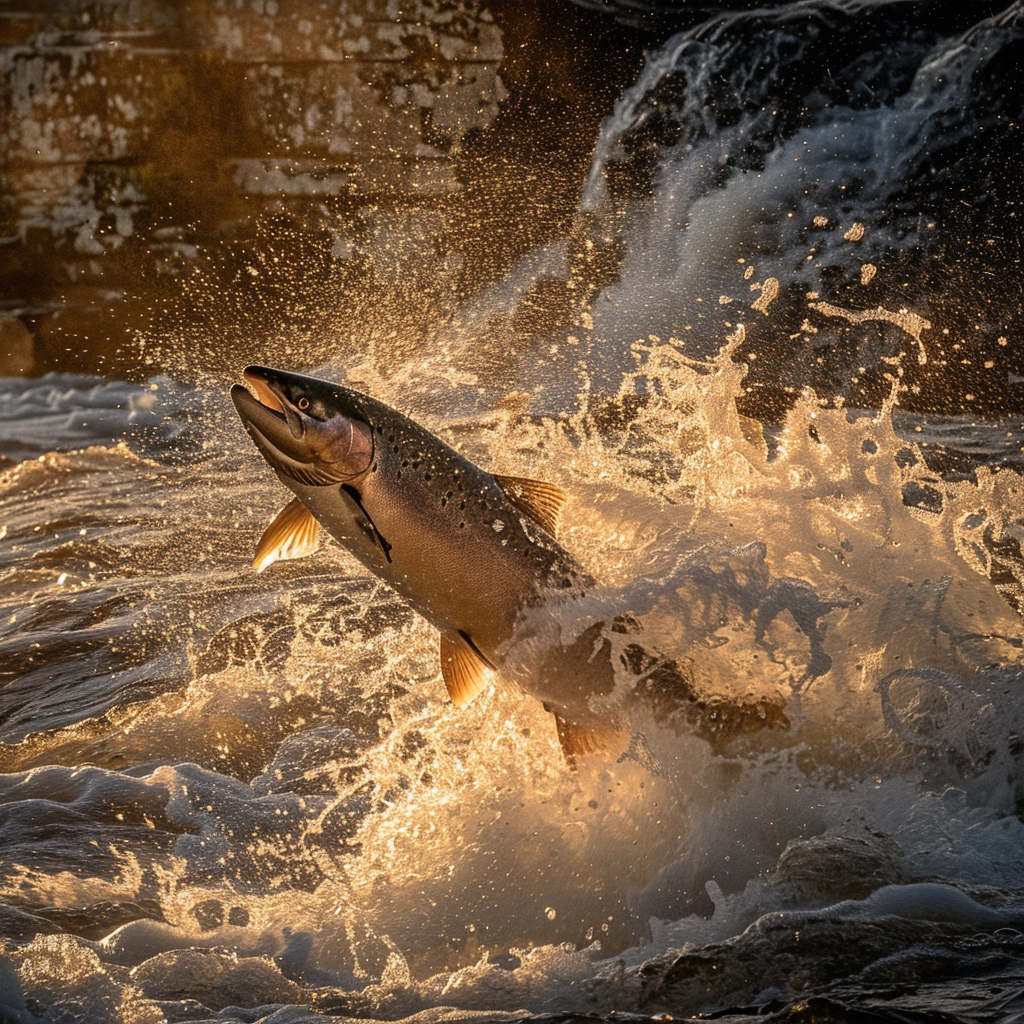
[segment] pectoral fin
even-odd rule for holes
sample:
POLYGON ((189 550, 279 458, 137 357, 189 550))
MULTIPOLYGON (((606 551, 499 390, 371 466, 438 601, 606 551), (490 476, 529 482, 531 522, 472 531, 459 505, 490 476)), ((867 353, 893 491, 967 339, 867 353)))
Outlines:
POLYGON ((365 527, 379 547, 388 563, 392 563, 391 551, 393 546, 383 537, 362 501, 362 497, 358 489, 350 484, 343 484, 342 489, 356 505, 364 517, 365 521, 365 527))
POLYGON ((531 479, 496 475, 496 480, 508 499, 517 507, 532 518, 551 535, 555 536, 559 517, 566 498, 564 491, 555 485, 531 479))
POLYGON ((440 657, 442 673, 449 695, 456 707, 462 707, 471 702, 488 683, 487 673, 489 666, 462 639, 455 641, 443 634, 440 637, 440 657))
POLYGON ((252 566, 259 573, 278 560, 296 559, 312 553, 318 548, 320 540, 320 527, 318 522, 297 498, 287 504, 266 529, 258 545, 252 566))

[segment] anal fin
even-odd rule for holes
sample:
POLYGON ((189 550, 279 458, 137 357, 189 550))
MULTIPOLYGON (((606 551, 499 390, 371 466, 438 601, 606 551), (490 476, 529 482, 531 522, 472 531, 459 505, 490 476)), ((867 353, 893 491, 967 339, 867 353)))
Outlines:
POLYGON ((470 703, 487 684, 489 667, 473 649, 461 638, 456 641, 441 633, 440 640, 440 657, 442 674, 451 700, 458 707, 463 707, 470 703))
POLYGON ((320 525, 299 499, 295 498, 278 514, 264 532, 257 548, 253 563, 255 571, 259 574, 276 561, 300 558, 313 552, 320 546, 320 525))

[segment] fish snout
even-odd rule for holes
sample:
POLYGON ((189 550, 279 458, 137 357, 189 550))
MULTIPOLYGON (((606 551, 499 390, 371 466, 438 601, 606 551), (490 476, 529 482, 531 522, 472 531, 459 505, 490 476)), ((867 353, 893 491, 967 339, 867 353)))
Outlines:
POLYGON ((279 403, 273 404, 263 401, 242 384, 234 384, 231 389, 231 398, 244 426, 263 455, 274 468, 288 473, 292 463, 304 464, 311 461, 311 452, 300 436, 296 437, 279 403))
POLYGON ((366 423, 333 410, 329 393, 318 393, 314 386, 329 387, 321 381, 251 365, 242 372, 246 385, 234 384, 231 390, 232 401, 247 431, 260 451, 276 471, 298 482, 318 486, 352 480, 368 471, 374 456, 373 432, 366 423))

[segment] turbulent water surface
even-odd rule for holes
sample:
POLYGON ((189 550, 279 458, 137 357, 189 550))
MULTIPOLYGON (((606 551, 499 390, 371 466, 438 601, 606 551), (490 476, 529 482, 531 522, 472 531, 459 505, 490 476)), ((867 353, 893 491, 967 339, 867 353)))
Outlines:
MULTIPOLYGON (((336 546, 255 576, 249 563, 263 528, 290 497, 248 442, 220 379, 195 379, 184 354, 143 385, 66 375, 0 382, 0 933, 0 1017, 16 1021, 311 1021, 325 1014, 373 1019, 500 1020, 547 1013, 846 1019, 1017 1021, 1024 1019, 1024 562, 1024 430, 1009 279, 1013 209, 990 153, 972 177, 961 159, 979 130, 999 135, 1016 95, 998 70, 1019 45, 1020 8, 980 12, 975 26, 921 17, 920 4, 812 4, 721 18, 667 39, 603 125, 571 238, 532 254, 412 353, 378 331, 324 364, 297 350, 293 367, 343 379, 408 412, 490 470, 552 480, 568 492, 559 538, 599 582, 586 596, 534 610, 508 655, 528 662, 545 630, 570 638, 626 614, 647 645, 689 667, 701 707, 763 706, 764 720, 686 728, 637 710, 627 753, 565 765, 552 719, 534 699, 498 683, 461 711, 446 701, 433 630, 336 546), (962 223, 960 202, 983 211, 962 223)), ((625 700, 638 677, 625 672, 606 706, 625 700)), ((264 359, 257 339, 237 365, 264 359)))

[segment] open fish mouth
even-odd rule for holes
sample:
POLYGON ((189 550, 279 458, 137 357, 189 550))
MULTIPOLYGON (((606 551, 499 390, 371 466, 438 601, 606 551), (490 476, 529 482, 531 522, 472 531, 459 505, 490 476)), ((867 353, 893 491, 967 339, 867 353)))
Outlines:
POLYGON ((297 435, 289 421, 282 399, 272 386, 268 377, 259 368, 249 367, 243 371, 243 378, 250 387, 235 383, 231 389, 231 398, 245 428, 262 454, 275 469, 303 482, 318 482, 307 478, 316 475, 313 464, 314 456, 303 437, 297 435))
POLYGON ((255 391, 257 400, 265 407, 283 414, 284 408, 280 397, 271 385, 266 372, 259 368, 252 366, 244 368, 242 375, 243 379, 255 391))
MULTIPOLYGON (((305 417, 289 400, 282 385, 274 380, 279 372, 256 366, 248 366, 242 374, 246 384, 234 384, 231 389, 231 398, 246 430, 268 462, 276 471, 296 481, 312 486, 324 486, 347 481, 360 473, 344 463, 325 460, 323 445, 323 424, 305 417)), ((372 459, 372 441, 366 456, 367 463, 372 459)), ((281 374, 281 379, 286 383, 294 375, 281 374)))

